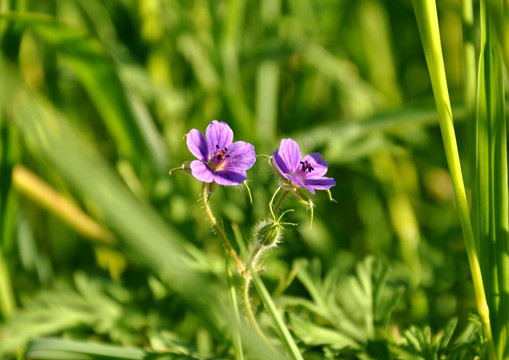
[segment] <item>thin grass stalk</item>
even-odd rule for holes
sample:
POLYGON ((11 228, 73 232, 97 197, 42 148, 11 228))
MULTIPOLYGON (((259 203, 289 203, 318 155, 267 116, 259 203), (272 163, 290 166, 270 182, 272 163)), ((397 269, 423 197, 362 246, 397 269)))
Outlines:
POLYGON ((503 6, 502 1, 492 2, 481 0, 481 52, 479 70, 476 159, 477 187, 475 194, 477 198, 479 256, 485 284, 494 340, 497 356, 501 359, 508 355, 508 307, 509 297, 508 236, 509 226, 507 164, 507 142, 505 114, 505 96, 504 92, 502 52, 496 28, 496 13, 501 13, 503 6))
POLYGON ((0 314, 3 318, 7 318, 15 309, 15 302, 12 285, 11 278, 8 266, 0 246, 0 314))
POLYGON ((16 300, 14 294, 13 282, 14 278, 9 269, 8 255, 12 254, 14 247, 16 227, 16 203, 12 187, 12 183, 11 176, 13 164, 19 159, 19 150, 17 146, 19 139, 16 132, 7 125, 2 109, 0 109, 0 175, 0 215, 0 318, 6 318, 16 309, 16 300))
POLYGON ((259 276, 255 273, 253 273, 252 280, 255 287, 268 313, 272 319, 276 328, 280 332, 280 336, 291 358, 295 360, 303 360, 301 353, 277 308, 270 295, 259 276))
MULTIPOLYGON (((280 69, 277 59, 268 59, 261 62, 257 70, 256 77, 256 106, 255 110, 256 118, 256 131, 259 139, 263 139, 262 146, 262 150, 266 151, 270 149, 275 139, 277 125, 280 69)), ((262 27, 267 32, 277 31, 281 14, 281 0, 263 0, 260 7, 262 27)))
MULTIPOLYGON (((232 309, 233 314, 236 320, 236 324, 241 324, 240 315, 238 304, 236 291, 234 283, 233 274, 230 268, 229 263, 229 258, 226 249, 224 249, 225 261, 225 269, 227 277, 228 290, 229 298, 232 309)), ((242 345, 242 341, 240 333, 238 327, 233 327, 232 342, 233 342, 234 356, 235 360, 244 360, 244 355, 242 345)))
POLYGON ((464 236, 475 293, 477 306, 487 347, 488 358, 492 360, 496 359, 491 328, 489 312, 475 241, 463 179, 453 122, 452 113, 444 66, 436 5, 434 0, 412 0, 430 76, 437 109, 439 116, 439 120, 447 161, 452 181, 459 218, 464 236))
POLYGON ((509 2, 505 1, 497 0, 487 0, 487 8, 490 13, 490 16, 492 20, 492 25, 497 35, 497 41, 501 48, 502 56, 504 64, 506 71, 509 71, 509 2))
POLYGON ((476 74, 477 70, 476 61, 475 38, 474 17, 474 13, 472 0, 462 0, 461 3, 463 40, 464 72, 464 94, 465 106, 468 119, 474 119, 476 110, 476 87, 476 74))
MULTIPOLYGON (((462 26, 463 50, 463 77, 464 81, 463 88, 463 93, 467 123, 468 143, 473 145, 476 141, 476 111, 477 89, 477 67, 475 39, 474 16, 474 12, 472 0, 461 0, 462 26)), ((467 187, 473 188, 475 183, 476 174, 475 170, 475 166, 471 165, 468 170, 467 181, 467 187)), ((468 156, 470 160, 470 164, 475 164, 476 152, 475 147, 470 146, 468 150, 468 156)), ((472 205, 471 218, 476 219, 475 198, 472 205)), ((477 225, 474 221, 473 225, 475 234, 477 225)))
POLYGON ((504 64, 506 72, 509 68, 509 38, 508 34, 509 28, 507 21, 509 20, 507 1, 499 0, 488 0, 491 32, 496 35, 493 46, 497 49, 492 53, 497 56, 497 73, 493 74, 496 82, 498 92, 496 101, 493 105, 496 109, 495 117, 496 125, 492 128, 495 133, 495 185, 495 203, 497 231, 495 248, 496 256, 498 295, 497 317, 499 321, 497 325, 497 340, 496 344, 499 357, 505 359, 509 358, 509 231, 509 206, 508 183, 507 144, 507 126, 505 113, 504 64))

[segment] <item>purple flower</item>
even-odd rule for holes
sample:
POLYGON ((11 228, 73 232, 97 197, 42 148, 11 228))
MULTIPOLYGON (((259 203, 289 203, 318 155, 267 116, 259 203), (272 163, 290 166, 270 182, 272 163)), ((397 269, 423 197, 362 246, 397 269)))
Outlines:
POLYGON ((192 175, 197 179, 203 182, 208 183, 216 182, 221 185, 239 185, 247 179, 246 170, 250 169, 254 164, 256 160, 256 154, 253 145, 242 141, 232 142, 233 138, 233 132, 229 126, 224 122, 219 122, 214 119, 208 126, 206 130, 206 136, 196 129, 192 129, 187 135, 187 145, 191 153, 198 159, 191 162, 190 166, 192 175))
POLYGON ((287 185, 283 182, 282 187, 291 187, 306 188, 314 195, 316 190, 327 190, 336 185, 334 178, 324 177, 328 167, 328 163, 323 160, 320 153, 313 153, 303 157, 297 143, 292 139, 283 139, 279 147, 272 155, 274 167, 281 177, 288 181, 287 185))

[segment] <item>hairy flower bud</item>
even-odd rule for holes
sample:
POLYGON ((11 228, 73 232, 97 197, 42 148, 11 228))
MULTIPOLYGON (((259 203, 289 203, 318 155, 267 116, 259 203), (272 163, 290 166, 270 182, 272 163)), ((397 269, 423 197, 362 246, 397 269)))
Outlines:
POLYGON ((267 248, 277 246, 283 234, 283 227, 279 224, 269 220, 264 220, 258 224, 255 228, 254 232, 255 238, 260 246, 267 248))

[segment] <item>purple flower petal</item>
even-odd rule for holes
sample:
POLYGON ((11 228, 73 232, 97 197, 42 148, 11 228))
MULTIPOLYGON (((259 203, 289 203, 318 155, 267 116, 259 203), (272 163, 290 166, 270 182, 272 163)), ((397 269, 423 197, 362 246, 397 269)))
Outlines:
POLYGON ((321 178, 326 173, 328 169, 328 165, 327 161, 323 160, 320 153, 313 153, 308 155, 304 156, 303 161, 307 161, 314 170, 310 172, 306 172, 305 179, 312 179, 321 178))
POLYGON ((232 143, 233 139, 233 132, 229 126, 224 122, 214 120, 208 126, 204 136, 200 131, 193 129, 187 134, 187 144, 190 151, 198 160, 191 161, 189 167, 193 176, 200 181, 208 183, 215 182, 221 185, 239 185, 247 179, 246 171, 253 166, 256 160, 256 153, 253 145, 242 141, 232 143))
MULTIPOLYGON (((277 175, 288 180, 293 187, 300 188, 305 188, 315 195, 315 190, 327 190, 335 185, 335 179, 324 177, 328 169, 328 163, 322 157, 321 153, 314 153, 306 155, 303 159, 298 144, 292 139, 283 139, 278 149, 273 154, 271 163, 273 168, 277 175)), ((287 186, 285 181, 283 180, 282 186, 287 186)))
POLYGON ((203 161, 207 161, 208 159, 207 141, 204 135, 199 131, 193 128, 187 135, 187 140, 186 138, 187 145, 191 153, 198 159, 203 161))
POLYGON ((214 180, 213 174, 214 175, 213 171, 203 162, 199 160, 195 160, 191 162, 190 166, 192 175, 197 179, 203 182, 210 183, 214 180))
POLYGON ((208 153, 211 154, 217 150, 222 150, 232 144, 233 136, 233 132, 229 126, 224 122, 220 122, 214 119, 208 126, 206 130, 206 135, 208 146, 208 153))
POLYGON ((280 170, 283 175, 287 175, 296 171, 300 164, 302 157, 298 144, 292 139, 282 139, 280 146, 273 154, 274 161, 276 165, 280 170))
POLYGON ((242 170, 236 169, 236 171, 227 170, 223 170, 214 172, 213 177, 214 181, 219 184, 229 186, 239 185, 243 183, 247 178, 246 172, 242 170))
POLYGON ((288 178, 294 186, 301 187, 308 189, 312 194, 315 194, 314 188, 312 186, 308 186, 303 180, 300 176, 288 176, 288 178))
POLYGON ((227 169, 236 169, 247 170, 251 168, 254 164, 256 160, 256 155, 254 147, 252 144, 242 141, 238 141, 231 144, 228 148, 228 153, 229 157, 228 160, 227 169))
POLYGON ((333 178, 321 177, 323 178, 315 179, 307 179, 305 182, 307 186, 305 187, 311 186, 316 189, 319 190, 327 190, 336 185, 335 181, 333 178))

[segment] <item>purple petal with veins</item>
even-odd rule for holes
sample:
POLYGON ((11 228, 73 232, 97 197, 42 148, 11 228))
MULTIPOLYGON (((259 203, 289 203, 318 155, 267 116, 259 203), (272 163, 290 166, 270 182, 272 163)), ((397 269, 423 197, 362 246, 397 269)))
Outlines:
POLYGON ((214 120, 208 125, 205 137, 201 132, 196 129, 192 129, 187 136, 187 145, 191 153, 198 159, 191 162, 190 167, 192 175, 199 180, 208 183, 215 182, 221 185, 231 186, 232 185, 239 185, 247 179, 246 170, 250 169, 254 164, 256 160, 256 153, 253 145, 243 141, 233 142, 233 132, 229 126, 224 122, 214 120))
POLYGON ((203 161, 207 161, 209 153, 208 154, 207 142, 205 136, 199 131, 193 128, 187 135, 186 141, 189 149, 192 154, 198 159, 203 161))
POLYGON ((289 181, 290 185, 297 188, 307 188, 313 195, 316 190, 327 190, 336 185, 333 178, 324 177, 328 169, 328 165, 327 161, 323 160, 321 153, 313 153, 302 157, 300 149, 297 143, 292 139, 283 139, 278 149, 274 152, 272 156, 278 175, 282 175, 285 179, 289 181))
POLYGON ((214 119, 208 126, 206 130, 206 136, 208 144, 208 150, 210 154, 217 150, 221 150, 228 147, 232 143, 233 137, 233 132, 229 126, 224 122, 220 122, 214 119))

